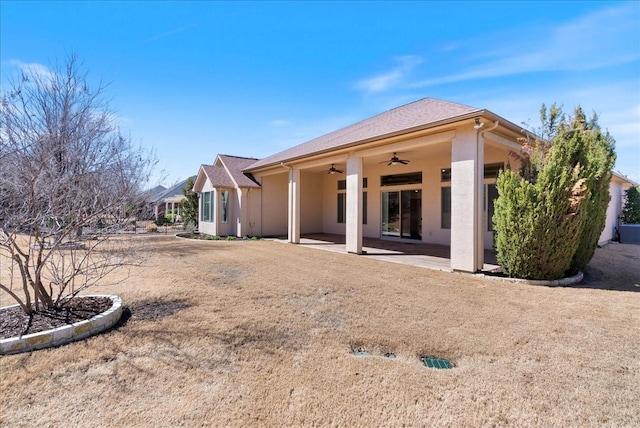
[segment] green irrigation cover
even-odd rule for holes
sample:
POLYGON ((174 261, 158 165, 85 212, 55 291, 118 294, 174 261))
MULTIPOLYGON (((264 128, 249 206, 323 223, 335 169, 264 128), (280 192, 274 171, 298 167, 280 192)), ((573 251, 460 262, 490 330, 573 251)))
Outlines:
POLYGON ((427 357, 423 357, 422 360, 426 367, 430 368, 441 369, 450 369, 454 366, 453 365, 449 360, 438 358, 427 357))

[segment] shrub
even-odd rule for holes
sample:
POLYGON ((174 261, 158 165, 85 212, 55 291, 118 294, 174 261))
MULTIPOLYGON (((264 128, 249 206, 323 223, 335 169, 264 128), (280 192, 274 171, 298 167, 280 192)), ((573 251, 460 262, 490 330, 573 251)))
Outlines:
POLYGON ((166 225, 171 224, 171 221, 167 218, 163 216, 159 216, 154 222, 157 226, 162 226, 166 225))
POLYGON ((145 228, 146 232, 152 233, 158 231, 158 226, 154 223, 149 223, 145 228))
POLYGON ((633 187, 625 191, 625 203, 624 207, 622 211, 621 219, 623 223, 632 224, 636 224, 640 223, 640 191, 638 187, 633 187))
POLYGON ((584 203, 584 213, 585 219, 579 239, 578 246, 572 260, 569 273, 574 274, 584 269, 593 256, 601 234, 605 226, 607 209, 610 201, 609 185, 611 178, 611 171, 616 159, 613 146, 614 142, 612 137, 607 133, 602 133, 596 122, 589 124, 583 115, 572 124, 580 128, 574 131, 576 138, 583 138, 583 146, 577 163, 582 166, 582 176, 585 181, 585 186, 589 190, 584 203))
POLYGON ((601 232, 604 227, 607 206, 610 198, 608 191, 611 168, 615 159, 613 140, 609 135, 601 132, 595 117, 588 121, 579 107, 575 111, 575 116, 567 120, 558 108, 553 106, 548 117, 544 105, 542 111, 543 126, 551 138, 550 142, 536 141, 533 145, 525 144, 525 148, 529 150, 522 159, 522 166, 519 174, 508 169, 499 175, 497 185, 499 196, 495 203, 494 224, 496 249, 498 262, 509 275, 522 278, 554 280, 584 268, 593 255, 601 232))
POLYGON ((194 229, 198 227, 198 194, 193 191, 194 183, 194 177, 189 177, 186 182, 184 187, 182 191, 185 197, 182 203, 183 217, 185 224, 192 224, 194 229))

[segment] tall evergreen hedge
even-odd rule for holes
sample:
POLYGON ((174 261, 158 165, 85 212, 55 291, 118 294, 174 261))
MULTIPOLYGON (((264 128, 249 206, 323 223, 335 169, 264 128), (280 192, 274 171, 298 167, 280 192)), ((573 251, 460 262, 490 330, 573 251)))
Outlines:
POLYGON ((495 232, 494 239, 498 262, 510 276, 531 279, 553 280, 584 268, 593 255, 604 224, 609 197, 608 188, 611 168, 615 159, 613 148, 613 139, 600 131, 596 116, 588 121, 580 108, 576 108, 574 117, 567 119, 554 105, 548 114, 544 105, 542 111, 543 129, 547 129, 548 141, 536 141, 525 155, 519 172, 507 169, 498 176, 497 185, 499 196, 496 201, 493 219, 495 232))
POLYGON ((632 187, 625 191, 625 202, 621 218, 623 223, 630 224, 640 224, 640 188, 636 187, 632 187))

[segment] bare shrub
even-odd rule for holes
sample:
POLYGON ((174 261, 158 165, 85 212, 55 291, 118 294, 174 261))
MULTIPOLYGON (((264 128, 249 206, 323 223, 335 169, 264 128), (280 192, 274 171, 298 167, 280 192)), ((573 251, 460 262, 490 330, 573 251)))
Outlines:
POLYGON ((139 186, 147 181, 154 162, 153 156, 134 146, 130 139, 121 134, 103 95, 104 85, 92 88, 76 57, 72 54, 64 64, 44 73, 39 69, 28 69, 18 78, 13 78, 2 92, 0 114, 0 289, 12 296, 27 313, 56 306, 64 299, 73 296, 132 259, 133 251, 127 242, 111 238, 127 224, 135 224, 136 213, 133 208, 140 196, 139 186))

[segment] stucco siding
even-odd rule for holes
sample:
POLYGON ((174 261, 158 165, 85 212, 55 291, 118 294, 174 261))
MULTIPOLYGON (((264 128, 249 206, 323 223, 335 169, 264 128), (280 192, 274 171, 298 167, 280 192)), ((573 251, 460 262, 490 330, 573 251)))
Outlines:
POLYGON ((323 183, 323 173, 309 173, 301 172, 301 202, 300 206, 301 216, 300 230, 302 234, 309 233, 320 233, 323 229, 322 216, 323 218, 323 200, 321 191, 323 183))
POLYGON ((279 236, 287 234, 287 226, 288 216, 287 212, 288 206, 288 174, 284 168, 282 173, 264 176, 260 178, 262 189, 262 232, 263 236, 279 236))
POLYGON ((248 223, 245 228, 247 236, 262 236, 262 221, 261 217, 262 199, 262 192, 260 188, 253 188, 248 190, 247 201, 247 207, 248 213, 247 217, 248 223))

